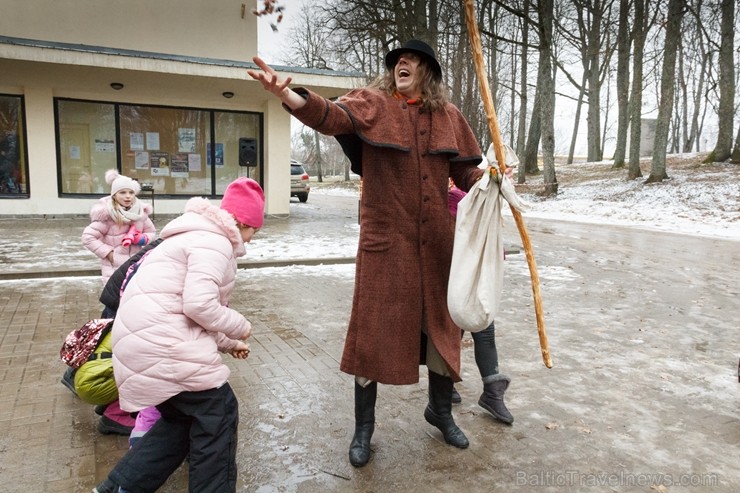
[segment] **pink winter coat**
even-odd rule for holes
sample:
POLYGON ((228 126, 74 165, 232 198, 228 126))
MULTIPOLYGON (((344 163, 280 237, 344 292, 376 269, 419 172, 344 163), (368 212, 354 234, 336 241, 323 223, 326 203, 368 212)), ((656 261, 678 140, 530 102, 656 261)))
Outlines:
MULTIPOLYGON (((115 222, 108 211, 108 205, 112 199, 109 195, 100 199, 92 208, 90 213, 91 223, 84 230, 82 236, 83 245, 101 259, 101 271, 104 285, 117 268, 143 247, 137 245, 131 245, 125 248, 121 243, 124 237, 128 232, 131 224, 125 223, 120 225, 115 222), (107 255, 113 251, 113 263, 108 261, 107 255)), ((132 222, 140 232, 146 235, 148 244, 156 238, 156 230, 149 216, 153 210, 151 205, 142 202, 142 219, 132 222)))
POLYGON ((218 351, 227 352, 234 348, 238 340, 246 339, 251 333, 251 324, 243 315, 227 306, 234 287, 237 268, 237 257, 245 254, 245 247, 235 221, 230 214, 200 196, 187 201, 184 214, 167 224, 161 231, 162 243, 151 251, 129 282, 124 292, 112 331, 114 376, 119 390, 120 408, 131 412, 159 404, 182 391, 204 391, 224 385, 231 371, 223 362, 218 351))

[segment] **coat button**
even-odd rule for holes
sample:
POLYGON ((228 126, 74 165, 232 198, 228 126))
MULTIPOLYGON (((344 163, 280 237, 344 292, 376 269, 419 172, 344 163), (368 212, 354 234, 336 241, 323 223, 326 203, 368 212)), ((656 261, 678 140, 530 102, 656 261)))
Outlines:
POLYGON ((423 198, 423 202, 428 202, 429 200, 429 196, 424 196, 423 198))
POLYGON ((420 132, 421 135, 425 135, 426 134, 426 130, 422 129, 420 132))
POLYGON ((423 175, 422 178, 423 180, 427 180, 428 176, 429 175, 423 175))

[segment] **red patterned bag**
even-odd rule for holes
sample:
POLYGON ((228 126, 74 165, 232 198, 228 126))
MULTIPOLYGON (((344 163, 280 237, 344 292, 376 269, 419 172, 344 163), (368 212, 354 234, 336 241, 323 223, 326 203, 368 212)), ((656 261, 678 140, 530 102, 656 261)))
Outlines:
POLYGON ((60 355, 62 362, 73 368, 78 368, 87 361, 94 352, 102 338, 110 331, 113 323, 113 319, 94 319, 85 323, 81 328, 74 330, 67 335, 60 351, 60 355))

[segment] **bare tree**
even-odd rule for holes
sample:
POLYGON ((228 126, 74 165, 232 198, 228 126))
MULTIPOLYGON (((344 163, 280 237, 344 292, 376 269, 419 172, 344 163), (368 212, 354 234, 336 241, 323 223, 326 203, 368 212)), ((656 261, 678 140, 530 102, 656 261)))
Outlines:
MULTIPOLYGON (((515 105, 512 100, 518 95, 519 102, 515 149, 517 154, 521 159, 522 164, 518 169, 517 179, 520 184, 526 182, 526 174, 539 174, 537 157, 540 140, 540 118, 539 111, 534 110, 530 122, 529 132, 527 132, 527 118, 529 95, 528 75, 530 65, 529 56, 530 50, 538 50, 538 46, 530 46, 529 41, 530 26, 537 27, 537 20, 532 17, 535 13, 531 6, 532 0, 493 0, 497 7, 507 12, 514 21, 509 24, 513 31, 508 38, 504 38, 496 33, 489 32, 483 27, 480 33, 491 37, 497 41, 512 45, 511 52, 513 58, 518 49, 519 63, 519 85, 517 90, 514 79, 515 75, 511 72, 512 82, 510 89, 512 98, 511 111, 515 112, 515 105)), ((538 108, 537 103, 538 99, 535 95, 534 108, 538 108)), ((514 133, 513 124, 510 132, 514 133)), ((538 85, 540 80, 538 76, 538 85)))
MULTIPOLYGON (((541 99, 542 85, 545 81, 540 77, 538 69, 538 74, 537 83, 533 105, 533 109, 528 130, 524 155, 521 159, 526 174, 535 175, 539 174, 540 170, 538 164, 538 152, 541 134, 541 99)), ((541 64, 544 54, 540 51, 539 59, 541 64)))
POLYGON ((693 15, 687 23, 686 35, 682 41, 678 67, 679 73, 677 79, 683 100, 682 109, 682 127, 683 141, 682 152, 689 152, 694 148, 699 151, 699 139, 701 132, 700 115, 707 107, 704 95, 706 77, 711 65, 712 57, 712 51, 707 48, 703 32, 703 0, 696 0, 692 10, 693 15), (689 116, 690 106, 692 111, 689 116))
POLYGON ((664 57, 661 78, 659 110, 656 125, 651 171, 645 183, 658 182, 668 178, 666 167, 666 159, 667 141, 673 106, 673 101, 675 89, 675 69, 682 19, 685 12, 685 0, 669 0, 666 24, 664 57))
POLYGON ((630 50, 629 17, 630 0, 620 0, 617 42, 618 49, 617 76, 616 88, 618 105, 618 116, 617 139, 613 160, 613 168, 623 168, 625 165, 625 160, 629 120, 629 64, 630 50))
POLYGON ((598 161, 602 159, 601 137, 601 114, 600 105, 601 83, 600 70, 602 66, 600 61, 602 37, 602 21, 604 14, 603 10, 606 3, 601 0, 589 0, 583 3, 591 17, 590 25, 584 25, 587 35, 588 79, 588 111, 587 118, 588 126, 587 153, 589 161, 598 161))
POLYGON ((719 53, 719 93, 720 91, 718 118, 718 130, 717 141, 714 149, 704 162, 719 162, 727 160, 730 156, 732 148, 734 113, 735 82, 733 53, 734 37, 734 21, 735 17, 734 8, 736 0, 721 0, 721 41, 719 53))
MULTIPOLYGON (((294 26, 288 35, 291 50, 288 55, 284 56, 284 63, 312 68, 325 69, 330 68, 327 60, 331 59, 331 54, 328 50, 329 46, 327 42, 331 37, 331 33, 327 28, 325 13, 308 4, 304 4, 294 20, 294 26)), ((305 138, 301 139, 308 153, 304 161, 315 169, 318 182, 323 182, 323 171, 322 140, 318 131, 312 130, 312 141, 305 138)))
POLYGON ((635 10, 633 32, 633 63, 631 92, 629 101, 630 127, 629 166, 628 179, 632 180, 642 176, 640 165, 640 152, 642 105, 644 48, 646 36, 650 23, 646 10, 648 0, 634 0, 635 10))
POLYGON ((544 195, 551 195, 558 194, 558 185, 554 165, 554 130, 555 90, 552 69, 553 11, 553 0, 539 0, 537 9, 539 17, 540 48, 543 55, 540 61, 539 73, 538 77, 542 79, 540 113, 542 133, 542 142, 544 195))
MULTIPOLYGON (((526 125, 528 92, 527 83, 528 53, 528 46, 529 23, 525 20, 520 19, 522 44, 521 45, 520 78, 520 91, 519 89, 520 100, 516 151, 518 156, 522 156, 524 151, 526 139, 526 125)), ((524 183, 525 179, 525 167, 521 166, 518 171, 518 183, 524 183)), ((524 16, 528 16, 528 11, 529 3, 524 1, 523 12, 524 16)))
MULTIPOLYGON (((564 6, 570 4, 570 8, 563 8, 563 15, 558 15, 558 31, 566 42, 580 53, 580 60, 582 67, 582 80, 580 84, 576 82, 574 77, 568 74, 568 78, 575 87, 579 89, 578 107, 576 113, 575 130, 572 138, 571 149, 575 146, 576 133, 580 123, 580 106, 585 97, 588 101, 587 120, 587 152, 589 162, 603 159, 602 137, 601 88, 607 75, 610 59, 613 52, 610 30, 613 0, 573 0, 569 2, 563 2, 564 6)), ((558 63, 558 67, 567 73, 570 69, 562 63, 558 63)), ((572 162, 572 152, 568 159, 572 162)))

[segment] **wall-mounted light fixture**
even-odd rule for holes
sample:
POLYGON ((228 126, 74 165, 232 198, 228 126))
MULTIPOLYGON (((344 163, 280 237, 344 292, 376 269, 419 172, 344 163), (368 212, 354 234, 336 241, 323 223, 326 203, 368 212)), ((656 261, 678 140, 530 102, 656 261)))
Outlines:
POLYGON ((110 85, 111 88, 115 90, 120 90, 124 88, 124 84, 119 82, 112 82, 110 85))
POLYGON ((233 97, 234 95, 234 93, 230 91, 226 91, 222 93, 222 95, 223 97, 229 99, 233 97))

